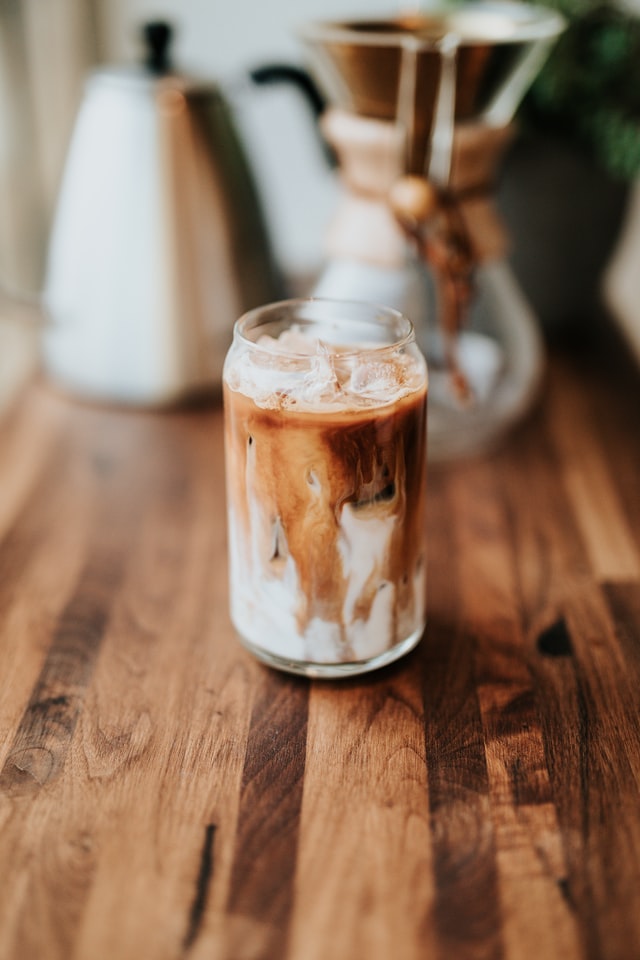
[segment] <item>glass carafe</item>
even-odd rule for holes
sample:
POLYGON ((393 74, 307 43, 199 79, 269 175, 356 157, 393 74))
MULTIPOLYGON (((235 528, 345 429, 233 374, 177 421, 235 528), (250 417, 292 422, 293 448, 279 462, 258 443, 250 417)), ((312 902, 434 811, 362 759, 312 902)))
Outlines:
POLYGON ((493 186, 503 152, 510 139, 513 113, 564 23, 555 12, 526 4, 477 2, 389 20, 313 24, 303 33, 315 56, 318 72, 333 105, 324 118, 325 134, 338 155, 346 191, 327 240, 328 263, 315 291, 316 295, 377 300, 409 313, 431 371, 429 439, 431 457, 442 458, 475 453, 493 443, 530 406, 542 371, 542 348, 536 322, 505 262, 507 238, 492 203, 493 186))

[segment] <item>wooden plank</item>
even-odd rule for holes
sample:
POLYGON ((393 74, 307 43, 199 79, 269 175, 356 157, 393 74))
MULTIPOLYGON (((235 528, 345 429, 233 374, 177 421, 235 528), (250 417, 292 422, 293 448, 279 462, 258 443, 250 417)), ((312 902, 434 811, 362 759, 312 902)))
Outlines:
POLYGON ((434 900, 428 813, 425 806, 426 778, 418 658, 413 655, 403 664, 361 681, 314 683, 309 704, 308 735, 295 890, 295 904, 288 960, 318 960, 327 956, 341 960, 363 955, 373 960, 394 956, 400 960, 422 957, 432 941, 429 921, 434 900))
POLYGON ((579 396, 582 409, 580 415, 603 454, 628 526, 637 540, 640 527, 640 484, 638 480, 638 464, 640 460, 640 432, 638 428, 638 411, 640 407, 640 374, 626 343, 607 327, 590 348, 579 351, 570 358, 556 357, 551 372, 551 377, 571 390, 575 398, 579 396))
MULTIPOLYGON (((61 529, 59 538, 47 534, 58 510, 62 514, 72 506, 62 472, 53 470, 47 482, 37 485, 19 518, 0 543, 0 657, 2 664, 2 683, 0 687, 0 769, 3 763, 43 665, 51 637, 52 624, 56 622, 74 587, 84 558, 86 530, 83 521, 92 496, 87 489, 77 490, 73 507, 76 511, 77 522, 61 529), (59 562, 62 554, 66 562, 59 562)), ((57 466, 65 455, 62 447, 57 466)))
POLYGON ((473 643, 460 616, 461 595, 460 578, 462 558, 454 530, 454 503, 449 492, 450 474, 432 472, 429 483, 428 569, 429 573, 428 609, 429 621, 423 651, 423 692, 430 814, 435 880, 434 920, 437 933, 437 956, 444 958, 499 958, 503 956, 502 925, 499 906, 495 832, 490 815, 489 783, 473 660, 473 643))
POLYGON ((25 392, 20 401, 16 400, 9 410, 0 409, 0 539, 14 522, 31 496, 34 484, 40 481, 60 435, 65 415, 65 406, 61 403, 52 402, 52 398, 46 390, 33 389, 25 392), (24 442, 28 435, 29 443, 24 442))
POLYGON ((496 837, 499 897, 506 957, 515 959, 530 956, 571 959, 582 956, 576 921, 565 899, 566 865, 547 767, 535 686, 527 664, 519 613, 508 515, 501 487, 502 462, 498 459, 459 470, 451 480, 452 508, 457 536, 463 608, 474 666, 484 734, 492 818, 496 837))
POLYGON ((603 584, 603 592, 616 636, 621 652, 623 663, 622 669, 629 678, 629 685, 635 693, 636 703, 640 686, 640 585, 636 582, 627 583, 603 584))
POLYGON ((226 907, 227 917, 223 956, 233 960, 240 957, 244 960, 285 956, 293 907, 295 873, 305 761, 309 683, 302 679, 283 676, 261 667, 254 699, 241 787, 233 864, 226 907))
POLYGON ((593 433, 587 392, 569 374, 560 379, 559 372, 549 380, 550 399, 546 424, 554 445, 560 474, 567 490, 572 512, 584 542, 591 568, 596 578, 602 580, 621 580, 640 579, 640 556, 637 545, 627 523, 622 503, 612 475, 608 459, 593 433))

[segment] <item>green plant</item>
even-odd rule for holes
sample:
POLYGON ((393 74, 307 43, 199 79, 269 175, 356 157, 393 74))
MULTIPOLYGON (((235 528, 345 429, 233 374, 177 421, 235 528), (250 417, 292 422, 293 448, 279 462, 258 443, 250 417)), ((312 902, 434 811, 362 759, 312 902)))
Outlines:
POLYGON ((567 29, 559 39, 523 104, 522 114, 528 126, 549 133, 572 137, 605 169, 615 178, 630 179, 640 174, 640 19, 616 6, 599 0, 541 0, 561 12, 567 20, 567 29))

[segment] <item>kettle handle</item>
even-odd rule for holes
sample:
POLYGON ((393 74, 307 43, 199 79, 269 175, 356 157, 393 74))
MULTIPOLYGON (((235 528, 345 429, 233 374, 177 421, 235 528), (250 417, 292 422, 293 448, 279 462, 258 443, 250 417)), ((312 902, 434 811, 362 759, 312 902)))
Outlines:
MULTIPOLYGON (((252 81, 258 85, 275 85, 284 83, 296 87, 302 94, 310 108, 315 120, 319 120, 327 106, 327 100, 319 87, 309 72, 305 68, 289 63, 277 62, 262 65, 251 70, 249 74, 252 81)), ((329 165, 333 167, 337 166, 337 160, 333 150, 322 135, 316 123, 316 128, 323 152, 329 165)))

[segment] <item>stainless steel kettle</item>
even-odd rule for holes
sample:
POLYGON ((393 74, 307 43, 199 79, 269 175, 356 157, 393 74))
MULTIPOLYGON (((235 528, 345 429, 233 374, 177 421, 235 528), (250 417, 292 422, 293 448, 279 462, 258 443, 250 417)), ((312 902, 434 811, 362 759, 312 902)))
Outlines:
POLYGON ((43 300, 49 321, 43 344, 45 366, 53 378, 74 391, 95 398, 144 405, 166 404, 218 386, 234 320, 249 307, 277 298, 279 291, 257 193, 225 100, 216 86, 195 82, 172 71, 169 53, 171 30, 167 23, 146 24, 147 61, 142 67, 102 69, 89 76, 72 137, 50 239, 43 300))

